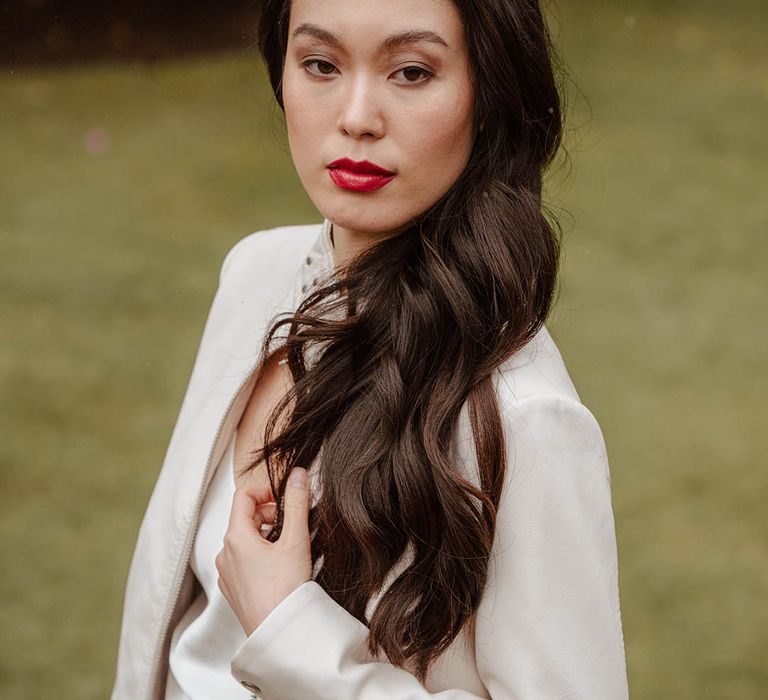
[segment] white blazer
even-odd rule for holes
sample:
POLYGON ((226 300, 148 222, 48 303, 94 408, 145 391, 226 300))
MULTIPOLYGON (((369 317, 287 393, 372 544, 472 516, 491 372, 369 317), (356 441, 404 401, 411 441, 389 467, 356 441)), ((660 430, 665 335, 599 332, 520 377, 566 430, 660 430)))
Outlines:
MULTIPOLYGON (((487 586, 477 613, 473 634, 467 628, 435 662, 423 686, 408 669, 396 668, 382 655, 372 659, 367 650, 368 628, 335 602, 314 579, 303 583, 272 611, 232 658, 231 672, 241 684, 265 700, 471 700, 624 700, 628 694, 618 583, 617 554, 607 458, 601 430, 591 412, 581 403, 551 336, 544 327, 531 342, 497 370, 494 381, 500 404, 509 461, 499 511, 487 586)), ((194 596, 195 580, 188 564, 203 500, 211 476, 238 423, 254 385, 262 338, 276 313, 293 311, 302 295, 333 267, 328 221, 321 224, 281 227, 254 233, 240 240, 227 254, 181 410, 142 523, 127 583, 113 700, 163 700, 171 632, 194 596)), ((477 484, 470 427, 465 407, 461 414, 457 436, 458 469, 477 484)), ((369 612, 387 586, 369 604, 369 612)))

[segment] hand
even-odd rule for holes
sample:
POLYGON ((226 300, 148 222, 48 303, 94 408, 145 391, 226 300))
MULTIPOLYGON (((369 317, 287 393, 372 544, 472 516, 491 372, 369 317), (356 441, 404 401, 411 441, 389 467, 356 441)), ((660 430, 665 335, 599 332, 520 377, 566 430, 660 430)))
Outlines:
POLYGON ((295 467, 291 472, 285 492, 283 527, 278 541, 269 542, 262 533, 261 526, 273 524, 277 505, 268 486, 245 485, 236 489, 228 527, 222 548, 215 561, 219 576, 219 587, 235 613, 248 637, 274 608, 301 584, 312 578, 311 546, 308 521, 309 507, 309 492, 306 469, 295 467))

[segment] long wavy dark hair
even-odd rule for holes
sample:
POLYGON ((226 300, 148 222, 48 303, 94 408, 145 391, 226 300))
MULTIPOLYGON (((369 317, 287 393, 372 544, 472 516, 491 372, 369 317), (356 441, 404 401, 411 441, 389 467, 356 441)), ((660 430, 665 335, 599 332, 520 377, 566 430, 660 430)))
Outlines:
MULTIPOLYGON (((506 461, 502 420, 492 380, 494 371, 537 334, 549 311, 556 285, 560 245, 558 231, 541 206, 542 174, 559 150, 563 127, 552 43, 538 0, 454 0, 463 20, 476 97, 474 112, 475 141, 466 168, 446 193, 403 232, 371 246, 303 300, 296 312, 273 319, 262 348, 265 363, 273 352, 278 329, 288 326, 279 348, 286 352, 294 384, 267 421, 263 447, 253 453, 252 469, 264 460, 278 505, 282 503, 288 466, 310 467, 317 457, 321 496, 309 514, 315 579, 338 603, 369 627, 369 651, 375 656, 382 648, 393 665, 412 668, 423 683, 430 665, 473 619, 484 591, 506 461), (466 479, 457 468, 454 440, 461 408, 466 404, 473 434, 478 479, 466 479), (409 552, 413 559, 382 595, 370 619, 366 615, 367 601, 381 590, 390 569, 409 552), (306 362, 309 348, 314 348, 316 361, 306 362)), ((290 0, 265 0, 258 39, 274 93, 282 109, 281 78, 287 48, 290 0)), ((283 524, 280 507, 269 539, 278 538, 283 524)))

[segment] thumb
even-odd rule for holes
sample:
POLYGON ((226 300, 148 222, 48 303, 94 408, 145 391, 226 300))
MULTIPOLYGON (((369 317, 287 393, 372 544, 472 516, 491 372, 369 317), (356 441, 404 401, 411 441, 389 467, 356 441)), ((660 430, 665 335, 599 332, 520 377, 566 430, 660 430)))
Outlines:
POLYGON ((284 512, 284 520, 280 540, 285 539, 289 542, 298 542, 309 538, 309 527, 308 523, 309 511, 309 498, 310 494, 307 471, 300 467, 296 467, 291 470, 285 491, 284 512))

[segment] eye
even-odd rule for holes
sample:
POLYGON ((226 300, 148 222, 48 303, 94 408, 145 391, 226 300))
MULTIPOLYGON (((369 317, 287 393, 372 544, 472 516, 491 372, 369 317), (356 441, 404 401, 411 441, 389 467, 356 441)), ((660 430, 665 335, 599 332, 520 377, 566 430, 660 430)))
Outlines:
POLYGON ((407 66, 395 72, 395 75, 401 73, 406 80, 402 81, 406 84, 419 84, 428 81, 433 75, 431 71, 416 65, 407 66))
POLYGON ((319 59, 307 59, 300 64, 311 74, 318 76, 327 76, 332 75, 332 72, 336 69, 334 65, 326 61, 319 59), (316 70, 312 70, 309 66, 315 66, 316 70))

